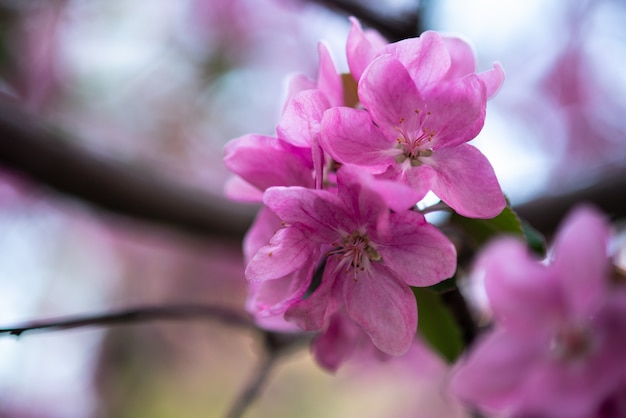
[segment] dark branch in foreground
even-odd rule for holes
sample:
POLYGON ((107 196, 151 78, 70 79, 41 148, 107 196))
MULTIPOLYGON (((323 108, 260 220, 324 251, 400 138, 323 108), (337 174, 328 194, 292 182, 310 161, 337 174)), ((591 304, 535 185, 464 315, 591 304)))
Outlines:
POLYGON ((213 320, 228 325, 255 330, 260 330, 248 316, 227 308, 208 305, 175 305, 171 306, 144 307, 132 308, 109 313, 34 321, 10 327, 0 328, 0 334, 5 334, 19 336, 27 332, 64 330, 89 326, 106 326, 158 320, 213 320))
POLYGON ((35 182, 80 199, 108 211, 202 235, 222 238, 241 239, 252 218, 255 208, 234 204, 221 196, 211 195, 205 191, 194 189, 153 172, 139 171, 133 166, 94 154, 68 140, 68 136, 60 133, 37 118, 18 108, 18 104, 0 97, 0 165, 5 167, 35 182))
POLYGON ((336 10, 356 17, 365 24, 377 30, 390 41, 396 41, 416 36, 423 31, 422 24, 422 20, 417 12, 398 14, 385 14, 379 13, 363 5, 360 0, 308 0, 311 2, 317 3, 326 7, 332 10, 336 10))

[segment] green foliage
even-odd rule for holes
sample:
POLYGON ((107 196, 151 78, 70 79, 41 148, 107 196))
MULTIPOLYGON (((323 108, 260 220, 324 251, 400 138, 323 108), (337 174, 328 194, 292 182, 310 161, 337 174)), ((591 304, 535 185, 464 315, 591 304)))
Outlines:
POLYGON ((448 361, 452 362, 462 353, 464 346, 461 331, 451 312, 444 303, 440 295, 432 289, 428 288, 412 288, 417 301, 419 314, 418 325, 418 331, 426 341, 448 361))
POLYGON ((505 234, 514 235, 523 238, 524 234, 521 222, 517 215, 508 204, 501 213, 495 217, 490 219, 479 219, 467 218, 455 213, 450 217, 450 223, 460 228, 464 234, 465 238, 469 240, 472 245, 477 248, 483 246, 491 239, 498 235, 505 234))
POLYGON ((490 219, 478 219, 466 218, 454 212, 449 219, 450 224, 460 229, 464 237, 474 249, 479 249, 485 245, 488 241, 500 235, 511 235, 519 237, 526 241, 530 249, 536 253, 541 255, 545 254, 546 246, 544 237, 536 230, 526 222, 521 220, 515 211, 508 204, 501 213, 495 217, 490 219))

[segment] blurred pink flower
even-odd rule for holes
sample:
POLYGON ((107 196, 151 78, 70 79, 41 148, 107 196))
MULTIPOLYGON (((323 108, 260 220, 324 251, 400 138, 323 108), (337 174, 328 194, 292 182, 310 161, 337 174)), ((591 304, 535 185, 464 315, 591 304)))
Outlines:
POLYGON ((408 352, 401 356, 390 356, 378 351, 374 353, 360 347, 358 352, 341 368, 340 373, 363 382, 364 386, 375 381, 379 392, 384 392, 390 387, 388 397, 392 399, 384 414, 371 416, 383 416, 391 418, 470 418, 470 414, 458 400, 449 394, 447 387, 450 370, 449 365, 430 348, 418 335, 412 342, 408 352))
POLYGON ((552 255, 545 264, 530 256, 524 244, 512 239, 502 239, 489 246, 477 261, 476 274, 484 276, 484 284, 495 321, 494 327, 460 363, 453 381, 453 389, 463 399, 487 411, 499 411, 514 417, 529 416, 581 418, 590 418, 606 399, 621 391, 626 374, 626 363, 622 360, 626 347, 626 290, 620 286, 611 286, 608 255, 609 227, 602 215, 589 208, 581 208, 568 217, 558 234, 552 255))

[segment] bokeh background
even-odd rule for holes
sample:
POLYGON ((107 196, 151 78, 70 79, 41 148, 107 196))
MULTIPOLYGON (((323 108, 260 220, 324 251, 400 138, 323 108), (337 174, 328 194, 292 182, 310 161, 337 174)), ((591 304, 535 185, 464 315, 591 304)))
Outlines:
MULTIPOLYGON (((286 80, 298 72, 315 77, 319 39, 329 46, 339 70, 347 71, 344 51, 349 25, 344 1, 268 0, 156 0, 148 2, 123 0, 0 0, 0 94, 65 134, 64 140, 143 175, 155 174, 211 195, 220 195, 229 175, 221 163, 223 146, 229 139, 251 132, 273 134, 285 96, 286 80)), ((620 0, 522 0, 356 1, 352 3, 387 22, 407 22, 417 12, 413 30, 433 29, 461 35, 474 45, 481 71, 500 61, 508 76, 500 93, 489 103, 486 127, 474 143, 490 158, 505 192, 515 206, 543 197, 595 186, 607 178, 620 178, 626 164, 626 3, 620 0)), ((59 192, 0 164, 0 327, 34 319, 101 312, 130 306, 203 303, 218 304, 243 312, 246 289, 239 241, 214 239, 101 211, 87 202, 59 192)), ((187 321, 99 327, 0 338, 0 417, 76 418, 91 417, 222 417, 255 371, 263 352, 258 334, 215 322, 187 321)), ((248 417, 350 417, 421 416, 414 411, 427 411, 428 385, 411 367, 345 368, 335 376, 318 368, 303 348, 280 360, 257 401, 248 412, 248 417)), ((255 208, 232 203, 233 218, 246 223, 255 208)), ((624 194, 619 188, 612 191, 617 201, 624 194)))

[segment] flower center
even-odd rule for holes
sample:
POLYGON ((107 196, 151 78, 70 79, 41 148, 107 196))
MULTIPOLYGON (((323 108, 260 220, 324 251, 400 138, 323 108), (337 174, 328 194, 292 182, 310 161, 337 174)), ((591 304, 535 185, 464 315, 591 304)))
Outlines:
MULTIPOLYGON (((400 134, 396 139, 397 143, 396 148, 402 151, 395 159, 398 164, 402 163, 408 159, 410 162, 411 166, 417 166, 422 164, 418 157, 427 157, 432 155, 433 151, 429 144, 435 135, 435 131, 427 128, 422 125, 418 131, 414 132, 409 132, 404 125, 405 118, 401 118, 395 129, 400 134)), ((415 113, 419 115, 420 111, 416 108, 415 113)), ((426 119, 430 114, 430 112, 426 112, 426 119)))
POLYGON ((358 281, 357 275, 360 271, 364 271, 369 265, 370 261, 380 261, 381 256, 371 244, 369 238, 364 234, 356 231, 349 235, 345 236, 341 242, 332 242, 333 249, 326 253, 327 256, 336 256, 339 260, 339 268, 344 269, 346 273, 352 270, 354 274, 354 280, 358 281))
POLYGON ((559 330, 553 337, 550 346, 550 351, 558 358, 568 360, 582 359, 588 355, 592 348, 592 338, 587 328, 580 326, 570 326, 559 330))

